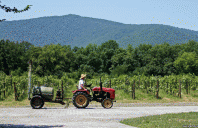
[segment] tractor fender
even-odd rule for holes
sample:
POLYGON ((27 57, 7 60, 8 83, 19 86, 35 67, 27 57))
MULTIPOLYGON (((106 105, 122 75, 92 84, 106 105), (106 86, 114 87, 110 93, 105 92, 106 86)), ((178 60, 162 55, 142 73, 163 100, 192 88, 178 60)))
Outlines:
POLYGON ((90 95, 90 93, 87 89, 83 90, 79 89, 80 90, 75 90, 71 92, 74 94, 78 92, 82 92, 88 95, 90 95))
POLYGON ((42 99, 43 99, 42 96, 38 95, 34 95, 31 99, 35 98, 33 97, 38 97, 42 99))

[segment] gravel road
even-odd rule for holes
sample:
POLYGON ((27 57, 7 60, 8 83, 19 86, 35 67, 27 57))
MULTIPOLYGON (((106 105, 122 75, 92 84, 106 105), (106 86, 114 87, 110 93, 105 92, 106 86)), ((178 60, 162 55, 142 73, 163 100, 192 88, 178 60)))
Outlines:
POLYGON ((156 103, 150 104, 123 104, 115 103, 111 109, 105 109, 100 106, 91 104, 85 109, 78 109, 71 105, 68 109, 64 109, 64 106, 60 107, 45 107, 41 109, 33 109, 29 106, 20 107, 16 108, 12 107, 4 107, 0 108, 0 127, 8 127, 31 128, 50 128, 54 127, 56 128, 60 127, 65 128, 65 127, 72 128, 133 128, 135 127, 125 125, 118 122, 127 118, 132 118, 144 116, 163 114, 169 113, 192 112, 198 112, 198 103, 186 103, 164 104, 160 104, 156 103))

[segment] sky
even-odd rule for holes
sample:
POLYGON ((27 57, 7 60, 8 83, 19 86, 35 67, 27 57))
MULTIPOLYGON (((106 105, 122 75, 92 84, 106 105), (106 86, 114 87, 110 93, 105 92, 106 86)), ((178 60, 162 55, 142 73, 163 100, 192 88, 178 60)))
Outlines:
POLYGON ((64 15, 73 14, 79 15, 83 17, 88 17, 108 20, 117 22, 125 24, 159 24, 168 25, 180 28, 183 28, 191 30, 198 31, 198 0, 0 0, 1 1, 0 5, 5 5, 12 8, 12 10, 15 6, 18 10, 22 10, 28 5, 33 5, 29 10, 22 13, 6 12, 0 8, 0 19, 6 19, 6 21, 21 20, 36 18, 43 17, 56 16, 60 16, 64 15))

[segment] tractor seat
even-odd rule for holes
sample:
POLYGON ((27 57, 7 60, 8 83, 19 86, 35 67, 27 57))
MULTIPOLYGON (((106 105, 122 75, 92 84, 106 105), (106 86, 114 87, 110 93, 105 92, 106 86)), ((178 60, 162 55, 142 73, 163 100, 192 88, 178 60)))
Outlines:
MULTIPOLYGON (((87 89, 86 87, 91 87, 92 84, 89 84, 88 86, 87 84, 85 88, 86 89, 89 91, 90 94, 90 89, 87 89)), ((78 85, 76 85, 77 90, 79 90, 81 89, 78 89, 78 85)))
MULTIPOLYGON (((87 89, 89 92, 90 94, 90 90, 86 88, 84 89, 87 89)), ((76 90, 82 90, 80 89, 76 88, 78 89, 76 90)))

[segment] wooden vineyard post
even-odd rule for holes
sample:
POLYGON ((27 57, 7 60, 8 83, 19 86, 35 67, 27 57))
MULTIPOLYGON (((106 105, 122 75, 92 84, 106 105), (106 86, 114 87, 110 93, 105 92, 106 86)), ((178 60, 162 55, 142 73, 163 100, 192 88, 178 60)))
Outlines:
POLYGON ((158 98, 159 90, 159 80, 157 80, 157 89, 156 94, 157 92, 156 96, 158 100, 159 96, 158 98))
MULTIPOLYGON (((0 90, 0 100, 1 98, 1 89, 0 90)), ((0 83, 0 88, 1 88, 1 84, 0 83)))
MULTIPOLYGON (((177 84, 178 83, 177 78, 176 76, 175 88, 177 84)), ((176 91, 175 94, 176 96, 176 91)))
POLYGON ((152 91, 153 84, 153 81, 151 79, 150 88, 150 94, 154 93, 152 91))
POLYGON ((147 80, 145 80, 145 88, 148 95, 148 93, 147 87, 148 83, 147 80))
POLYGON ((12 74, 11 76, 11 90, 12 88, 12 74))
POLYGON ((5 82, 3 83, 4 87, 4 99, 5 97, 5 93, 6 91, 5 86, 5 82))
MULTIPOLYGON (((0 89, 0 99, 2 98, 1 95, 2 97, 1 93, 2 93, 0 89)), ((0 83, 0 87, 1 89, 1 85, 0 83)))
POLYGON ((192 80, 190 80, 189 85, 189 89, 188 87, 189 93, 190 95, 190 89, 192 82, 192 80))
POLYGON ((167 90, 166 91, 168 95, 168 81, 167 83, 167 90))
POLYGON ((148 87, 150 83, 149 82, 149 81, 147 81, 146 89, 147 91, 147 95, 148 93, 148 88, 147 85, 148 87))
POLYGON ((140 84, 140 76, 139 79, 138 88, 139 90, 140 84))
POLYGON ((111 87, 111 79, 110 81, 110 89, 111 87))
POLYGON ((134 82, 133 89, 134 91, 133 96, 135 100, 135 80, 134 82))
MULTIPOLYGON (((128 92, 130 92, 130 90, 128 90, 129 88, 127 86, 127 93, 128 92)), ((128 84, 130 87, 131 83, 131 82, 129 82, 128 84)))
POLYGON ((134 83, 131 85, 132 87, 131 86, 132 91, 132 100, 133 98, 133 85, 134 83))
POLYGON ((135 99, 135 79, 132 85, 132 98, 135 99))
POLYGON ((61 84, 62 90, 62 100, 64 98, 63 95, 64 94, 63 89, 63 80, 61 84))
POLYGON ((133 99, 133 81, 131 85, 132 99, 133 99))
POLYGON ((188 82, 186 80, 186 92, 188 95, 188 82))
POLYGON ((14 89, 15 97, 15 101, 19 100, 18 99, 17 94, 17 88, 16 90, 15 81, 14 83, 14 89))
POLYGON ((178 95, 181 99, 181 80, 179 80, 179 84, 180 82, 179 87, 179 91, 178 95))
POLYGON ((170 95, 172 95, 172 85, 170 85, 170 95))

